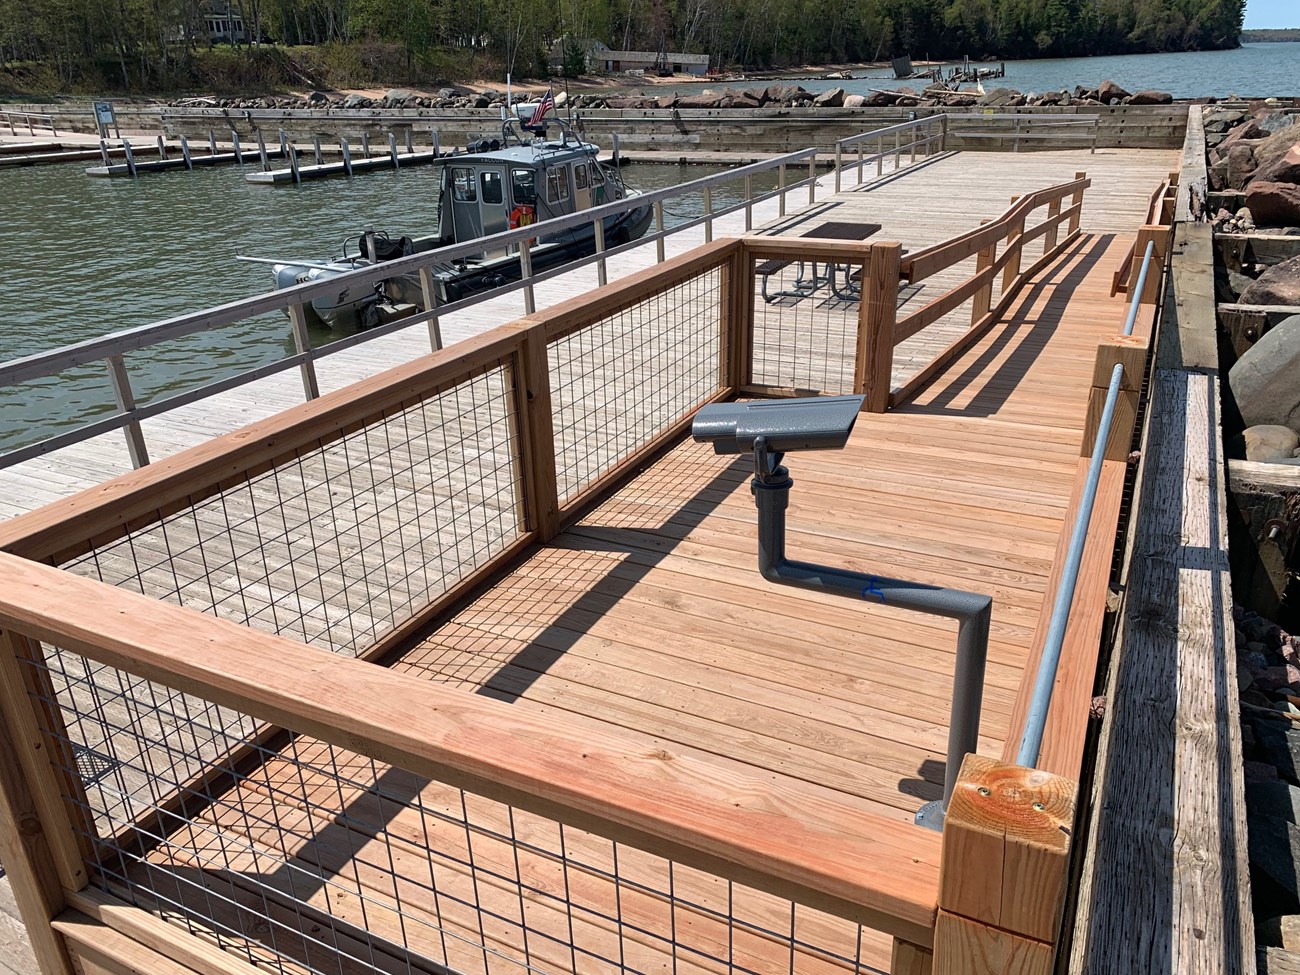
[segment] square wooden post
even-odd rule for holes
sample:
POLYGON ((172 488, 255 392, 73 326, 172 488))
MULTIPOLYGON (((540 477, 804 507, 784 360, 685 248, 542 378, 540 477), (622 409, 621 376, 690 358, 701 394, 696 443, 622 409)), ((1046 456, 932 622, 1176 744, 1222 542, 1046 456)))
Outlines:
POLYGON ((864 258, 855 363, 855 391, 866 396, 864 411, 882 413, 887 409, 891 390, 893 353, 901 259, 901 244, 896 241, 869 244, 864 258))
POLYGON ((522 331, 520 348, 514 360, 517 412, 521 434, 516 462, 522 465, 526 498, 525 517, 528 529, 536 532, 540 541, 547 542, 559 534, 559 507, 552 403, 545 326, 525 320, 518 326, 522 331))
POLYGON ((37 703, 27 691, 35 680, 19 657, 38 652, 40 647, 17 633, 0 632, 0 854, 42 975, 72 975, 73 968, 62 939, 49 925, 66 907, 64 890, 79 890, 87 884, 85 858, 89 856, 90 836, 75 828, 64 795, 70 778, 49 756, 58 747, 57 740, 43 731, 37 703))
POLYGON ((1172 234, 1172 227, 1160 225, 1144 225, 1139 229, 1134 248, 1133 257, 1128 279, 1131 288, 1135 288, 1148 243, 1154 242, 1155 246, 1152 260, 1142 294, 1139 299, 1140 304, 1156 304, 1163 288, 1162 275, 1167 261, 1172 234))
POLYGON ((754 262, 747 247, 740 242, 731 261, 727 266, 729 285, 728 300, 725 305, 727 318, 724 324, 726 340, 729 345, 730 372, 723 383, 737 393, 744 387, 752 383, 753 367, 753 304, 755 281, 753 270, 754 262))
POLYGON ((1074 782, 1051 773, 1010 765, 976 755, 966 756, 944 823, 939 902, 933 953, 933 975, 1050 975, 1053 969, 1069 875, 1069 862, 1077 787, 1074 782))
MULTIPOLYGON (((972 298, 971 324, 975 325, 987 315, 991 306, 994 273, 990 272, 987 281, 975 293, 972 298)), ((997 244, 996 240, 978 252, 976 274, 989 272, 996 259, 997 244)), ((986 225, 990 221, 986 219, 981 221, 981 226, 986 225)))
MULTIPOLYGON (((1023 235, 1025 228, 1025 219, 1021 217, 1012 223, 1006 238, 1006 246, 1009 252, 1007 265, 1004 270, 1001 293, 1005 294, 1013 285, 1020 273, 1023 247, 1019 242, 1019 238, 1023 235)), ((1016 204, 1021 197, 1017 195, 1011 198, 1012 205, 1016 204)))
MULTIPOLYGON (((1079 229, 1081 220, 1081 209, 1084 198, 1084 194, 1086 187, 1080 187, 1074 194, 1072 198, 1072 207, 1079 207, 1072 214, 1068 223, 1068 232, 1072 234, 1079 229)), ((1087 172, 1075 172, 1075 180, 1083 180, 1087 178, 1087 172)))
POLYGON ((1139 399, 1146 368, 1148 345, 1146 338, 1134 335, 1115 337, 1099 345, 1094 366, 1094 375, 1087 408, 1084 434, 1081 444, 1081 456, 1091 456, 1099 429, 1100 421, 1114 366, 1118 364, 1123 366, 1123 376, 1105 452, 1105 460, 1122 460, 1127 457, 1132 440, 1139 399))
POLYGON ((1044 255, 1048 254, 1057 246, 1059 226, 1057 220, 1061 211, 1062 200, 1058 197, 1050 202, 1048 210, 1048 220, 1052 223, 1044 236, 1044 255))

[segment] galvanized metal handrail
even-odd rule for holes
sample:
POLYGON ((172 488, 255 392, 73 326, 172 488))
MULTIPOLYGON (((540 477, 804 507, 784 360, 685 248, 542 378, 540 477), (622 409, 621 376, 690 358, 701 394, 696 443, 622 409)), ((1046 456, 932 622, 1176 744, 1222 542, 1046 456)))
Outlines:
POLYGON ((23 124, 27 127, 29 135, 35 135, 35 129, 38 125, 42 129, 48 128, 51 134, 57 136, 57 132, 52 115, 31 113, 4 109, 0 109, 0 117, 9 128, 11 135, 18 135, 15 123, 15 119, 21 119, 23 124))
MULTIPOLYGON (((712 239, 712 220, 740 209, 746 209, 746 230, 751 229, 752 206, 777 196, 784 217, 788 192, 807 186, 810 204, 815 202, 817 149, 810 147, 671 187, 482 238, 350 271, 323 282, 310 282, 96 338, 0 364, 0 388, 37 379, 95 362, 105 362, 119 411, 48 439, 0 454, 0 469, 115 429, 125 429, 131 460, 137 467, 149 461, 140 421, 214 394, 295 367, 301 370, 306 398, 319 396, 314 360, 405 328, 427 323, 433 348, 442 347, 439 316, 522 289, 525 315, 535 312, 534 285, 577 267, 596 263, 600 284, 606 283, 606 262, 613 254, 654 243, 662 261, 665 237, 704 224, 706 242, 712 239), (277 310, 289 313, 295 353, 269 364, 143 405, 136 402, 122 356, 163 342, 214 329, 277 310), (312 349, 302 305, 320 296, 337 293, 342 286, 365 291, 384 278, 418 272, 431 302, 428 309, 365 332, 312 349), (526 273, 521 280, 444 305, 434 304, 432 269, 464 257, 510 247, 518 248, 526 273), (595 228, 596 254, 543 273, 531 274, 530 248, 537 239, 589 224, 595 228), (656 231, 625 244, 607 248, 603 233, 603 219, 648 203, 654 210, 656 231), (695 193, 704 193, 707 212, 695 219, 666 230, 663 220, 663 202, 695 193), (712 206, 712 188, 744 179, 745 201, 717 211, 712 206), (752 177, 774 170, 779 173, 777 189, 755 195, 752 191, 752 177), (787 167, 806 162, 809 175, 797 181, 786 181, 787 167)), ((890 133, 932 124, 923 118, 887 128, 890 133)))
POLYGON ((857 183, 862 184, 865 164, 876 162, 878 177, 883 175, 884 160, 892 154, 895 158, 895 169, 899 167, 904 149, 910 151, 910 162, 916 162, 917 147, 924 146, 925 156, 930 155, 930 147, 935 138, 932 129, 936 124, 941 128, 938 137, 940 152, 946 149, 947 115, 930 115, 844 138, 835 142, 835 192, 841 192, 841 177, 844 170, 843 155, 845 149, 855 145, 859 147, 856 159, 851 165, 857 170, 857 183), (902 133, 910 130, 914 131, 925 128, 925 137, 914 136, 911 142, 904 144, 900 141, 902 133), (868 142, 875 142, 876 152, 869 156, 864 156, 861 146, 868 142), (885 136, 894 135, 894 147, 885 148, 885 136))
MULTIPOLYGON (((1024 767, 1034 767, 1038 761, 1056 677, 1103 464, 1123 377, 1123 364, 1116 364, 1112 371, 1090 459, 1090 464, 1073 527, 1060 581, 1057 590, 1015 763, 1024 767)), ((1155 251, 1155 241, 1149 241, 1146 249, 1122 334, 1128 337, 1133 332, 1147 276, 1155 251)))

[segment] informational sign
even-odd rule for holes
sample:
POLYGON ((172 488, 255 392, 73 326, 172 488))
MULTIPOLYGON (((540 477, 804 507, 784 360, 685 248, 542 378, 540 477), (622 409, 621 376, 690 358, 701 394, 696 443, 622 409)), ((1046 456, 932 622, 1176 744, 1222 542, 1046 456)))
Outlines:
POLYGON ((101 126, 107 126, 115 124, 114 108, 111 102, 103 101, 95 101, 94 108, 97 124, 101 126))

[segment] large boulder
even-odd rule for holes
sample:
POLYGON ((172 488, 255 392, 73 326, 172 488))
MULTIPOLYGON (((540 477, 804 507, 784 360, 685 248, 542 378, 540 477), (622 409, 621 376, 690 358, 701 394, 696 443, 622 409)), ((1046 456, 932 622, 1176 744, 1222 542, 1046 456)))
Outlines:
POLYGON ((863 107, 866 103, 866 97, 860 94, 851 94, 846 96, 843 103, 843 107, 850 108, 858 108, 863 107))
POLYGON ((1257 169, 1255 179, 1268 182, 1300 184, 1300 144, 1297 144, 1281 156, 1276 158, 1266 166, 1257 169))
MULTIPOLYGON (((1246 188, 1246 206, 1250 210, 1257 226, 1266 227, 1300 226, 1300 184, 1276 182, 1256 178, 1246 188)), ((1296 301, 1271 303, 1300 304, 1300 288, 1295 288, 1296 301)), ((1300 267, 1295 274, 1300 278, 1300 267)))
POLYGON ((708 94, 701 93, 683 96, 677 98, 676 107, 684 109, 715 109, 720 107, 721 97, 715 94, 708 94))
POLYGON ((1254 462, 1268 462, 1288 460, 1292 459, 1294 450, 1300 445, 1300 437, 1288 427, 1274 424, 1258 424, 1247 428, 1240 436, 1234 438, 1229 444, 1231 453, 1254 462))
POLYGON ((1300 142, 1300 122, 1279 130, 1269 136, 1259 145, 1255 147, 1256 162, 1262 167, 1270 164, 1288 153, 1290 149, 1300 142))
POLYGON ((1247 117, 1244 112, 1233 110, 1218 110, 1205 115, 1203 126, 1207 133, 1224 133, 1247 117))
POLYGON ((979 98, 978 104, 986 106, 1009 106, 1014 101, 1021 96, 1020 92, 1010 88, 1000 87, 989 90, 979 98))
POLYGON ((845 90, 841 87, 832 87, 815 96, 813 103, 815 107, 836 108, 843 106, 845 95, 845 90))
POLYGON ((1255 116, 1255 121, 1258 126, 1271 134, 1294 125, 1296 121, 1295 116, 1286 113, 1276 112, 1262 112, 1255 116))
POLYGON ((1126 102, 1133 105, 1157 105, 1172 104, 1173 98, 1170 93, 1156 90, 1144 90, 1133 93, 1126 102))
POLYGON ((1300 316, 1291 316, 1268 331, 1236 361, 1229 373, 1229 386, 1244 422, 1249 427, 1260 425, 1279 425, 1294 429, 1300 426, 1300 316))
POLYGON ((1118 104, 1132 94, 1112 80, 1106 79, 1097 88, 1097 98, 1103 104, 1118 104))
POLYGON ((366 108, 371 106, 372 102, 370 98, 357 94, 351 94, 344 99, 342 105, 343 109, 349 109, 366 108))
POLYGON ((1238 144, 1231 147, 1226 158, 1227 167, 1226 174, 1226 182, 1228 187, 1232 189, 1243 189, 1251 179, 1255 172, 1256 167, 1253 150, 1249 145, 1238 144))
POLYGON ((1262 144, 1270 137, 1268 133, 1250 120, 1232 130, 1216 149, 1213 154, 1215 158, 1225 158, 1232 146, 1247 140, 1262 144))

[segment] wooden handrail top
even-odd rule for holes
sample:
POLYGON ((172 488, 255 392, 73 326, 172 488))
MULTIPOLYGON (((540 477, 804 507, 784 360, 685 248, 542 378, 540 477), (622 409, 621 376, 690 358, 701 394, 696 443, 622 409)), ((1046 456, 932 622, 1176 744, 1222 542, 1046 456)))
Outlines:
POLYGON ((993 221, 909 255, 902 263, 902 273, 909 282, 914 283, 925 279, 938 271, 967 259, 986 247, 1005 238, 1012 226, 1035 209, 1090 187, 1090 178, 1082 178, 1030 193, 1015 202, 993 221))
POLYGON ((894 242, 873 239, 857 241, 829 238, 819 238, 795 236, 768 236, 752 235, 741 239, 747 254, 752 259, 767 259, 776 258, 788 260, 797 260, 801 258, 835 258, 856 262, 864 260, 872 247, 889 246, 894 242))
POLYGON ((871 814, 833 791, 809 784, 778 785, 763 773, 667 742, 625 734, 599 722, 502 702, 313 648, 0 552, 0 626, 158 683, 413 772, 855 921, 916 944, 931 945, 938 890, 941 837, 937 833, 871 814))

